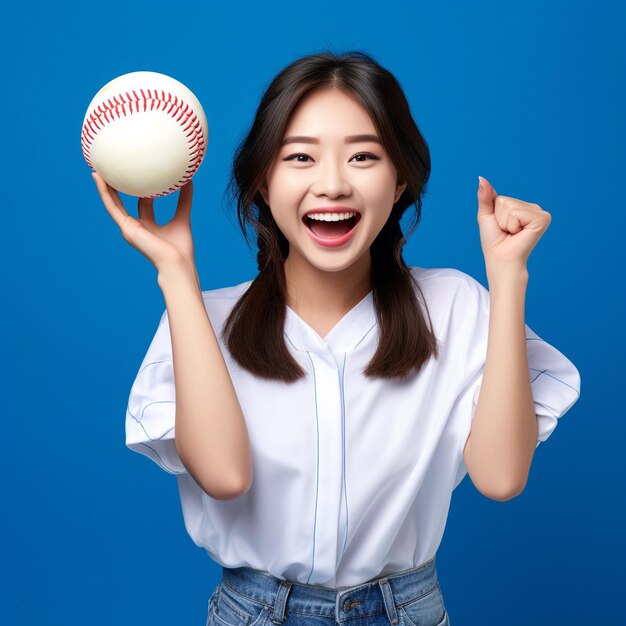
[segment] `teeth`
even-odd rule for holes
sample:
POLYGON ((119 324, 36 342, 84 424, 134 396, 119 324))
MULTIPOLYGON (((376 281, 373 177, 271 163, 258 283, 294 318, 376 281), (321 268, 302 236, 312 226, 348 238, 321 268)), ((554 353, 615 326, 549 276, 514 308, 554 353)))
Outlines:
POLYGON ((356 215, 356 212, 347 212, 343 213, 312 213, 307 215, 307 217, 313 219, 323 221, 336 221, 348 219, 356 215))

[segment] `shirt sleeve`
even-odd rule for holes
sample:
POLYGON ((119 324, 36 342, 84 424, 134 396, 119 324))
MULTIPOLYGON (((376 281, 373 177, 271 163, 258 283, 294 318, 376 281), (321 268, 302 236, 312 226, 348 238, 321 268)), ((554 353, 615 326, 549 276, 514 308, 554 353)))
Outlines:
POLYGON ((162 316, 157 329, 131 388, 125 422, 126 446, 131 450, 143 454, 151 459, 167 472, 173 474, 182 474, 187 472, 178 455, 175 445, 175 391, 171 339, 167 309, 162 316))
MULTIPOLYGON (((581 382, 579 371, 569 359, 553 346, 540 337, 526 324, 525 329, 529 372, 538 428, 537 447, 549 437, 555 429, 559 419, 570 409, 580 396, 581 382)), ((478 401, 486 359, 489 321, 489 291, 479 282, 467 274, 470 294, 466 296, 464 318, 468 341, 465 359, 466 369, 465 382, 457 398, 454 410, 461 435, 460 463, 454 486, 458 485, 467 471, 463 458, 463 450, 471 429, 471 425, 478 401)))

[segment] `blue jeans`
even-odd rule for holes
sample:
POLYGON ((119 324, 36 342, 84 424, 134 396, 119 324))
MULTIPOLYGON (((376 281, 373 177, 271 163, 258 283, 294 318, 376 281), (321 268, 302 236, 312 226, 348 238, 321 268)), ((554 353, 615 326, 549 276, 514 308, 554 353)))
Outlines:
POLYGON ((434 557, 429 561, 409 570, 371 580, 356 586, 333 589, 282 580, 268 573, 248 567, 222 568, 222 579, 209 598, 207 626, 325 626, 340 624, 347 626, 449 626, 450 622, 439 586, 434 557))

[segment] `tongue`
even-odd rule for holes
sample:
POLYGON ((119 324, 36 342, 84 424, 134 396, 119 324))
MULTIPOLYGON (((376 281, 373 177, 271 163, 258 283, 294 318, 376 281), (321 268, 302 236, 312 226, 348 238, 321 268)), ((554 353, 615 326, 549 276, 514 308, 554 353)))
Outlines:
POLYGON ((309 220, 309 228, 314 234, 322 238, 337 238, 347 233, 352 227, 353 223, 353 219, 346 219, 348 220, 331 221, 309 220))

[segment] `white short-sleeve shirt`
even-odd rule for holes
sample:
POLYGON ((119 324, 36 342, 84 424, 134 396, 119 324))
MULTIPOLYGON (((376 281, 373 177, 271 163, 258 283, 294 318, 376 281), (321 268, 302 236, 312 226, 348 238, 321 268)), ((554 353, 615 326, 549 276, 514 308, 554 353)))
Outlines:
MULTIPOLYGON (((247 423, 253 463, 253 483, 246 495, 230 500, 216 500, 203 492, 179 460, 175 447, 175 394, 171 342, 167 311, 163 315, 131 389, 126 418, 126 446, 153 459, 164 470, 177 475, 185 526, 193 541, 223 567, 249 566, 293 582, 334 588, 354 585, 421 565, 435 555, 443 535, 452 492, 467 473, 462 456, 477 402, 486 356, 489 314, 489 291, 471 276, 457 269, 410 267, 422 291, 440 347, 440 359, 431 358, 417 374, 403 381, 365 378, 361 373, 376 351, 378 330, 372 291, 347 313, 323 339, 288 306, 284 333, 288 348, 308 375, 291 384, 258 378, 234 362, 220 335, 227 315, 251 283, 203 292, 204 304, 215 331, 247 423)), ((572 362, 526 326, 527 353, 540 442, 546 440, 580 395, 580 374, 572 362)))

